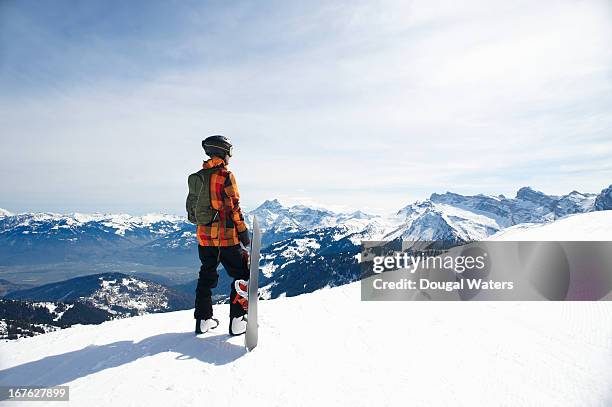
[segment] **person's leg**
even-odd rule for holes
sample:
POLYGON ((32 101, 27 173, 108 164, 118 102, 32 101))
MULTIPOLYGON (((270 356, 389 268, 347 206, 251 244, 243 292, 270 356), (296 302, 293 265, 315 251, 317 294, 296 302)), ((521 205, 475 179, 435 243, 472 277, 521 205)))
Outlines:
POLYGON ((248 312, 243 307, 241 299, 236 292, 235 285, 236 280, 248 280, 249 276, 249 271, 247 261, 243 254, 243 250, 239 244, 234 246, 226 247, 221 248, 221 262, 229 275, 233 278, 230 290, 230 318, 240 317, 248 312))
POLYGON ((218 248, 209 246, 198 246, 198 252, 201 264, 196 291, 194 318, 205 320, 213 317, 212 298, 211 289, 217 287, 218 277, 217 267, 219 263, 218 257, 219 255, 218 248))

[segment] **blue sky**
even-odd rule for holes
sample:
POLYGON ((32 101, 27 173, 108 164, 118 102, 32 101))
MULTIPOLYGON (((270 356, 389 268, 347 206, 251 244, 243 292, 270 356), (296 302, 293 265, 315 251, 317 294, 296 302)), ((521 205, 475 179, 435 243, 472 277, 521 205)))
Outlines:
POLYGON ((203 155, 199 142, 208 135, 220 133, 233 139, 236 154, 230 166, 238 180, 245 207, 252 208, 268 198, 346 210, 357 208, 381 213, 393 211, 435 192, 512 194, 524 184, 556 195, 576 189, 596 193, 612 181, 612 7, 608 1, 468 1, 458 5, 453 1, 253 2, 151 1, 4 1, 0 2, 0 140, 2 144, 0 206, 12 211, 151 212, 183 213, 186 176, 199 168, 203 155))

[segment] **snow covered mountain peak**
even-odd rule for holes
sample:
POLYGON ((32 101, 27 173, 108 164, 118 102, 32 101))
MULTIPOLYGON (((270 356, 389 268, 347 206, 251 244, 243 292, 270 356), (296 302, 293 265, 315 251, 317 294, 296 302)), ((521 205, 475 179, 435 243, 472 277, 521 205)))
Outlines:
POLYGON ((609 187, 602 190, 595 200, 594 205, 595 210, 601 211, 604 210, 612 210, 612 184, 609 187))
POLYGON ((4 209, 0 208, 0 218, 10 216, 14 215, 12 213, 4 209))
POLYGON ((328 227, 335 226, 353 219, 371 219, 375 216, 359 211, 349 213, 337 213, 327 209, 314 207, 301 204, 290 206, 285 206, 276 199, 266 201, 255 209, 247 213, 247 217, 257 216, 262 230, 281 236, 285 234, 314 229, 321 227, 328 227))
MULTIPOLYGON (((262 229, 262 241, 264 248, 274 243, 295 239, 314 239, 320 248, 309 250, 317 256, 321 253, 341 252, 346 254, 357 250, 362 240, 420 240, 427 239, 459 241, 482 240, 503 229, 523 223, 547 223, 573 214, 612 209, 612 185, 597 195, 574 191, 562 196, 544 194, 529 187, 522 187, 512 199, 501 195, 463 195, 451 192, 433 193, 430 198, 407 205, 394 215, 376 216, 359 211, 341 213, 302 204, 287 206, 277 199, 268 200, 252 211, 244 214, 249 224, 256 215, 262 229)), ((102 214, 83 214, 61 215, 49 213, 0 216, 0 259, 10 264, 30 264, 36 261, 49 263, 103 258, 113 251, 112 259, 160 264, 188 263, 192 261, 193 249, 197 244, 194 226, 180 216, 152 214, 141 216, 102 214)))
POLYGON ((549 201, 557 197, 553 196, 549 196, 528 186, 519 189, 516 195, 516 199, 534 202, 535 203, 540 203, 549 201))
POLYGON ((503 195, 488 195, 480 194, 471 196, 448 192, 441 194, 433 193, 428 200, 407 205, 396 214, 404 220, 404 224, 386 235, 385 239, 401 238, 407 240, 432 239, 468 240, 480 240, 504 228, 523 223, 546 223, 572 214, 612 208, 612 187, 603 191, 599 196, 574 191, 562 196, 548 195, 529 187, 522 187, 517 192, 515 198, 507 198, 503 195), (596 197, 601 204, 595 208, 596 197), (611 197, 607 201, 606 196, 611 197))
POLYGON ((275 199, 269 200, 264 201, 263 203, 254 210, 252 212, 265 210, 272 211, 281 209, 284 207, 281 203, 276 197, 275 199))
POLYGON ((98 213, 90 214, 77 213, 67 214, 45 213, 22 213, 24 214, 0 216, 2 223, 0 232, 5 233, 11 232, 25 234, 39 233, 52 234, 79 234, 83 230, 101 230, 121 236, 142 234, 149 231, 155 235, 164 234, 177 230, 180 223, 185 221, 183 217, 161 214, 150 214, 142 216, 133 216, 125 214, 102 214, 98 213))

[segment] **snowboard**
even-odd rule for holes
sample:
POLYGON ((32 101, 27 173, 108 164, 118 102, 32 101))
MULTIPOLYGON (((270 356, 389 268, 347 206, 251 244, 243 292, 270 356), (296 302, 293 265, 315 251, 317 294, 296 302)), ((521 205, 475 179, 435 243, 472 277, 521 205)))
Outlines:
POLYGON ((248 285, 248 306, 247 327, 245 335, 245 346, 247 351, 251 351, 258 345, 258 331, 257 312, 258 290, 258 282, 259 264, 261 240, 260 231, 256 216, 253 219, 253 236, 251 242, 250 264, 249 271, 250 275, 248 285))

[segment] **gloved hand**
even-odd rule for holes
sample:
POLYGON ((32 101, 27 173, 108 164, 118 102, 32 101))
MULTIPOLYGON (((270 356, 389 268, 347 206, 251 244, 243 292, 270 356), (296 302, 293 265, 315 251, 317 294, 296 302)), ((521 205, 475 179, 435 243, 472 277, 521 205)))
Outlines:
POLYGON ((240 241, 245 247, 249 245, 250 244, 250 240, 249 236, 248 229, 246 230, 238 233, 238 237, 240 241))

